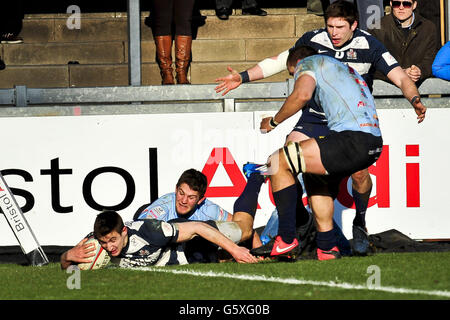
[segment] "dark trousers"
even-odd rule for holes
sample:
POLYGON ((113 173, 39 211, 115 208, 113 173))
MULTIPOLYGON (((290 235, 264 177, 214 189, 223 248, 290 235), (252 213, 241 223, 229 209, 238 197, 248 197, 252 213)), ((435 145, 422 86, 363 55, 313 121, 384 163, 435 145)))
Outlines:
POLYGON ((24 17, 24 13, 23 0, 13 0, 15 1, 10 1, 6 3, 2 3, 2 8, 0 11, 0 33, 10 33, 19 34, 22 28, 22 21, 24 17))
POLYGON ((195 0, 152 0, 151 14, 152 28, 154 36, 179 35, 192 36, 192 14, 195 0))
MULTIPOLYGON (((231 8, 233 1, 234 0, 216 0, 216 9, 225 8, 231 8)), ((242 9, 245 9, 258 6, 256 0, 242 0, 242 9)))

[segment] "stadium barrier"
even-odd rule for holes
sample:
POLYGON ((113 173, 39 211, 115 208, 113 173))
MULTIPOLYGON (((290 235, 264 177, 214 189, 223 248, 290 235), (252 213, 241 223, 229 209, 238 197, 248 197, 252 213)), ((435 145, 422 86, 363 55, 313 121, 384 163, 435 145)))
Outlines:
MULTIPOLYGON (((154 185, 160 193, 171 189, 179 174, 188 167, 200 168, 214 183, 210 187, 208 197, 224 208, 232 208, 236 196, 240 194, 246 181, 239 168, 247 161, 262 162, 283 141, 298 118, 293 117, 282 124, 271 135, 261 135, 258 129, 261 118, 275 113, 292 90, 294 82, 289 80, 283 82, 247 83, 223 96, 214 91, 215 85, 135 86, 83 88, 28 88, 24 86, 0 90, 0 126, 2 130, 2 174, 7 179, 42 246, 65 246, 75 243, 90 230, 95 213, 106 207, 120 211, 124 218, 132 217, 138 207, 154 199, 154 185), (152 150, 157 150, 157 157, 151 157, 152 150)), ((447 122, 450 111, 450 82, 430 78, 420 88, 424 104, 429 108, 427 120, 418 127, 415 113, 398 88, 380 81, 374 82, 374 93, 383 130, 384 146, 383 157, 369 170, 377 182, 370 201, 371 232, 377 233, 394 228, 413 239, 428 239, 449 238, 449 217, 445 207, 435 205, 437 198, 445 198, 447 174, 440 163, 450 156, 449 151, 441 147, 450 144, 447 122)), ((335 217, 347 236, 351 236, 352 199, 348 189, 343 188, 335 203, 335 217)), ((259 199, 261 208, 258 220, 258 226, 269 218, 273 208, 268 187, 264 186, 259 199)), ((0 218, 0 246, 16 245, 17 241, 0 218)))
MULTIPOLYGON (((289 79, 284 82, 266 82, 245 84, 223 96, 214 91, 216 84, 194 85, 158 86, 130 86, 75 88, 29 88, 25 86, 16 86, 10 89, 0 89, 0 117, 17 116, 63 115, 98 114, 157 113, 234 112, 257 111, 269 111, 278 110, 284 100, 291 93, 294 83, 293 79, 289 79)), ((448 81, 434 78, 429 78, 419 88, 423 103, 430 108, 450 108, 450 85, 448 81)), ((373 94, 377 102, 377 108, 386 109, 394 108, 399 109, 412 107, 403 96, 400 89, 388 83, 375 79, 373 94)))

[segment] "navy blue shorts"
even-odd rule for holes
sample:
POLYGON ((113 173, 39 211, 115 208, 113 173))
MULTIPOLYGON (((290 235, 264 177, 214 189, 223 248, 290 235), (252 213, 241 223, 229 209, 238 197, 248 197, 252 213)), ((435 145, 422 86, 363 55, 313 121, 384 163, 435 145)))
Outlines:
POLYGON ((324 137, 324 136, 328 135, 330 131, 327 125, 327 121, 325 117, 324 112, 313 102, 315 101, 311 101, 302 109, 302 113, 297 123, 294 127, 293 131, 301 132, 309 137, 314 138, 324 137), (311 108, 309 104, 313 104, 315 107, 311 108))
POLYGON ((300 119, 295 126, 292 131, 296 131, 304 134, 312 138, 321 138, 329 134, 330 130, 327 125, 327 122, 321 123, 305 123, 300 117, 300 119))

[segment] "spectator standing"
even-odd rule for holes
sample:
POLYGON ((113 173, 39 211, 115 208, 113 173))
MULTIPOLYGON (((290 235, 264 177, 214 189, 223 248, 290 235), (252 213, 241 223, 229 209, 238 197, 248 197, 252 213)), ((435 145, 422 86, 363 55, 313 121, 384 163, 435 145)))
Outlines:
POLYGON ((22 30, 24 14, 23 0, 15 0, 17 1, 8 2, 0 11, 0 40, 2 44, 10 44, 23 43, 23 39, 18 36, 22 30))
MULTIPOLYGON (((439 41, 435 25, 415 11, 418 0, 407 0, 405 1, 390 1, 391 13, 380 20, 380 29, 371 29, 370 33, 383 43, 387 49, 394 57, 405 71, 410 78, 415 82, 417 87, 426 79, 432 76, 432 72, 431 67, 439 46, 439 41)), ((385 81, 390 81, 383 75, 376 73, 375 77, 385 81)))
POLYGON ((450 41, 449 41, 439 50, 432 65, 432 70, 433 74, 435 77, 450 81, 450 41))
MULTIPOLYGON (((242 15, 249 15, 266 16, 267 12, 259 7, 256 0, 242 0, 242 15)), ((216 0, 216 14, 219 19, 223 20, 227 20, 232 13, 231 7, 234 0, 216 0)))
MULTIPOLYGON (((9 2, 4 5, 0 11, 0 44, 14 44, 23 43, 23 39, 18 36, 22 30, 24 14, 23 4, 23 0, 15 0, 17 1, 9 2)), ((6 68, 5 62, 0 58, 0 71, 6 68)))
POLYGON ((175 60, 176 78, 177 84, 190 84, 187 77, 189 67, 191 59, 192 31, 192 17, 195 0, 153 0, 151 8, 151 25, 156 48, 156 57, 160 70, 163 85, 172 85, 176 83, 173 75, 172 58, 172 43, 175 42, 175 60))

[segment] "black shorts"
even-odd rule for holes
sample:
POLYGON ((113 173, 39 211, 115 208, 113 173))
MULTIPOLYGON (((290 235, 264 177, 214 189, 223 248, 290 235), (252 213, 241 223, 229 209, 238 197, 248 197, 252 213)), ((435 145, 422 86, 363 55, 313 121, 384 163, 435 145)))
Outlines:
POLYGON ((308 196, 320 195, 321 196, 329 196, 334 200, 338 196, 340 184, 344 176, 340 175, 319 175, 308 173, 302 173, 303 180, 305 187, 306 192, 308 196))
POLYGON ((342 131, 340 132, 330 131, 330 134, 322 138, 315 138, 320 149, 320 154, 323 166, 329 174, 335 174, 343 176, 353 174, 353 173, 367 168, 374 163, 381 155, 383 144, 382 136, 378 137, 368 133, 357 131, 342 131))

